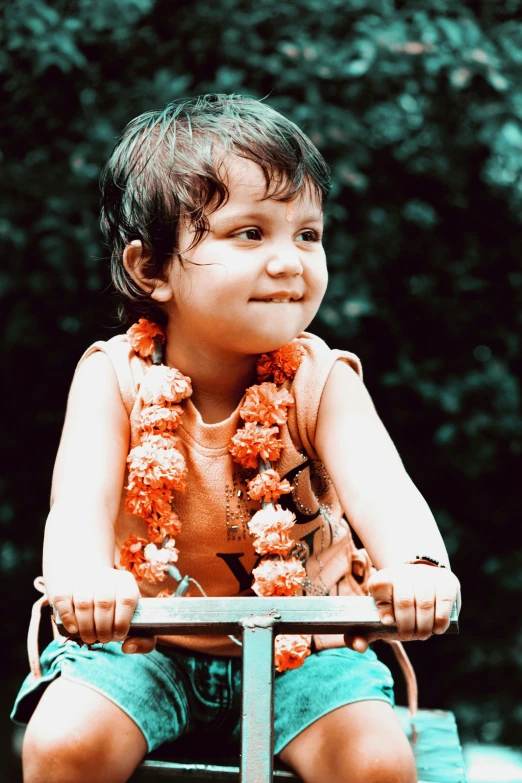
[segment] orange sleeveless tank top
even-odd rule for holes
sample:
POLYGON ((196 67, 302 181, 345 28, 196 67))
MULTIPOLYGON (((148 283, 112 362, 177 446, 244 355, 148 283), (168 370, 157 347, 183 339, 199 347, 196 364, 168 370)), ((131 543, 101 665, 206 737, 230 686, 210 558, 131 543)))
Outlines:
MULTIPOLYGON (((175 494, 175 506, 182 522, 182 532, 175 538, 180 554, 176 565, 180 572, 196 580, 208 596, 229 596, 248 594, 251 588, 252 572, 260 558, 253 549, 247 523, 260 505, 247 497, 247 482, 252 473, 233 462, 228 450, 230 440, 242 423, 238 412, 243 400, 226 420, 212 424, 205 423, 189 398, 183 403, 184 413, 176 433, 180 440, 188 471, 186 492, 175 494)), ((279 498, 280 504, 294 513, 297 521, 291 531, 307 574, 303 586, 303 594, 321 595, 351 592, 343 589, 343 580, 354 580, 351 573, 354 548, 351 532, 330 479, 314 448, 317 417, 322 393, 329 374, 336 360, 345 361, 362 377, 360 360, 352 353, 330 349, 324 341, 305 331, 297 337, 305 351, 295 379, 284 384, 296 400, 286 424, 279 428, 284 445, 281 458, 274 466, 282 478, 286 478, 292 486, 292 492, 279 498)), ((131 448, 137 445, 141 410, 140 385, 149 364, 134 353, 125 334, 103 342, 95 342, 82 356, 80 363, 97 350, 104 352, 113 365, 118 381, 122 399, 130 421, 131 448)), ((159 643, 217 655, 240 655, 240 649, 226 636, 172 636, 158 638, 159 643)), ((115 525, 115 567, 120 569, 119 554, 122 543, 132 534, 148 537, 144 520, 124 513, 124 491, 115 525)), ((142 597, 153 597, 163 588, 175 589, 177 583, 169 577, 164 582, 154 585, 144 582, 138 583, 142 597)), ((200 593, 191 581, 189 595, 196 598, 200 593)))

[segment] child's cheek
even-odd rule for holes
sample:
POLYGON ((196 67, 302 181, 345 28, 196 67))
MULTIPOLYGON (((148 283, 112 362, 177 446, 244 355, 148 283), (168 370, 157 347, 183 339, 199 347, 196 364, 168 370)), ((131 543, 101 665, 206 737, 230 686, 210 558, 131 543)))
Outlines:
POLYGON ((318 306, 325 295, 328 283, 328 274, 326 264, 321 268, 317 269, 311 280, 311 289, 313 298, 318 300, 318 306))

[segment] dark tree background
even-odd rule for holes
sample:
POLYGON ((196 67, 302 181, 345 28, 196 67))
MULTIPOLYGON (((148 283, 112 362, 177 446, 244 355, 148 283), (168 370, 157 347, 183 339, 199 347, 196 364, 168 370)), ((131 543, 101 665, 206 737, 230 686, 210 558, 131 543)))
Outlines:
POLYGON ((116 301, 109 288, 108 253, 98 230, 99 172, 123 126, 140 111, 161 108, 174 98, 216 91, 245 93, 266 99, 301 125, 322 151, 333 170, 333 194, 328 209, 327 251, 332 275, 328 293, 313 329, 333 346, 350 348, 363 358, 367 385, 412 477, 432 507, 463 585, 464 605, 460 636, 408 647, 420 676, 421 704, 455 709, 463 738, 520 744, 522 675, 522 543, 520 533, 521 377, 522 225, 522 3, 518 0, 422 0, 219 0, 9 0, 0 22, 0 66, 3 97, 0 297, 3 333, 1 341, 6 442, 0 492, 0 572, 10 673, 4 693, 4 742, 9 742, 7 712, 26 669, 25 634, 40 561, 51 474, 72 373, 80 354, 94 339, 107 339, 117 331, 116 301))

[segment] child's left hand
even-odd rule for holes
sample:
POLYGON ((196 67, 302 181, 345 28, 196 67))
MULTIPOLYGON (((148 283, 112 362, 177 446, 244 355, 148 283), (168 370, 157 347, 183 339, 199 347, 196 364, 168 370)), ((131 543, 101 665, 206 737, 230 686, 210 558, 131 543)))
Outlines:
MULTIPOLYGON (((403 641, 426 640, 433 634, 443 634, 449 626, 451 611, 456 601, 459 612, 461 602, 459 581, 453 573, 448 569, 421 564, 407 564, 379 570, 373 574, 368 583, 370 594, 375 600, 381 621, 386 625, 397 624, 397 634, 386 634, 385 638, 403 641)), ((373 634, 366 638, 345 635, 346 645, 363 654, 371 641, 381 638, 379 634, 373 634)))

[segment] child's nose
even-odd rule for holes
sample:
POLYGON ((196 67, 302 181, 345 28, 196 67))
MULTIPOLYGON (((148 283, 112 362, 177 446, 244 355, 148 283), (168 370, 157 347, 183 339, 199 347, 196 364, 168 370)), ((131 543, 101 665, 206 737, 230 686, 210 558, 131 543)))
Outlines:
POLYGON ((267 264, 267 272, 272 276, 292 276, 302 274, 303 268, 298 250, 293 246, 281 246, 273 249, 269 257, 267 264))

